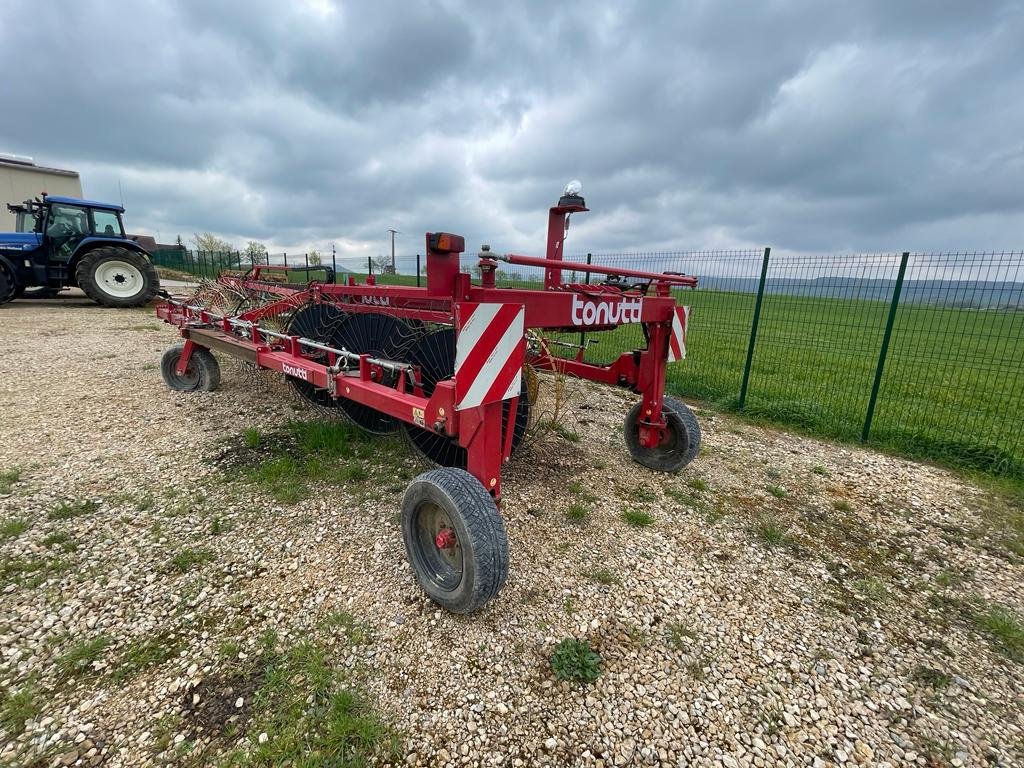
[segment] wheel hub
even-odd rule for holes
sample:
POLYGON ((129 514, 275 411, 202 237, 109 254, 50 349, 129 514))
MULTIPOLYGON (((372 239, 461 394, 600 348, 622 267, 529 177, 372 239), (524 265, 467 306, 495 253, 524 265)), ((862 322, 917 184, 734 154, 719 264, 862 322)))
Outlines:
POLYGON ((449 528, 444 528, 436 534, 434 541, 437 548, 442 550, 453 549, 458 543, 457 537, 453 529, 449 528))

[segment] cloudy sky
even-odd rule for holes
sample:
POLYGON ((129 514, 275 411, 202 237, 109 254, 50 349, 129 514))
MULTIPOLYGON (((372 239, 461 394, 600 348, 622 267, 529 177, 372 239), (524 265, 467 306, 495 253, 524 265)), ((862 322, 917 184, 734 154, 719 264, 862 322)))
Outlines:
POLYGON ((422 232, 437 228, 464 234, 471 249, 486 240, 498 251, 541 254, 547 209, 570 178, 580 178, 591 213, 574 219, 567 252, 758 247, 813 252, 1022 248, 1024 237, 1024 15, 1023 3, 974 0, 695 2, 345 2, 341 0, 83 0, 0 0, 0 60, 4 74, 0 151, 31 155, 39 163, 80 170, 86 196, 125 201, 130 229, 172 237, 210 230, 240 244, 255 238, 277 250, 337 246, 340 254, 364 256, 388 251, 388 228, 400 229, 399 254, 422 250, 422 232))

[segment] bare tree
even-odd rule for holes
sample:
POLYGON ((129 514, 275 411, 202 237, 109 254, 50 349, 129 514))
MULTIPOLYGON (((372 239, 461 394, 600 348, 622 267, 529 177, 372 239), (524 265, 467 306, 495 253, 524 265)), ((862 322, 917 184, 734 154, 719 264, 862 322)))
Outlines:
POLYGON ((197 250, 201 251, 220 252, 230 252, 234 250, 232 244, 208 231, 203 233, 194 233, 193 240, 197 250))
POLYGON ((268 248, 263 244, 256 241, 249 241, 246 246, 243 252, 244 260, 253 265, 260 264, 268 264, 268 248))

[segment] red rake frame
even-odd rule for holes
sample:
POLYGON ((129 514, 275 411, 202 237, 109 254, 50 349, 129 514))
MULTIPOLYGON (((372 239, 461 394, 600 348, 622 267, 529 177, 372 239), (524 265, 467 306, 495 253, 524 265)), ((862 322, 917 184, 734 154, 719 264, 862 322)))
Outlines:
POLYGON ((185 345, 176 370, 183 375, 196 346, 218 351, 311 384, 337 398, 347 398, 398 419, 449 436, 467 451, 467 469, 497 500, 501 493, 501 465, 510 459, 521 369, 524 364, 630 390, 642 395, 642 409, 638 429, 640 446, 656 446, 664 438, 666 423, 662 416, 666 363, 684 356, 688 308, 678 307, 670 292, 673 286, 696 286, 696 277, 621 269, 563 261, 560 257, 566 216, 585 206, 553 206, 549 219, 548 259, 511 255, 500 258, 508 263, 545 268, 545 290, 494 287, 498 258, 480 258, 481 285, 473 285, 468 274, 459 271, 459 255, 464 249, 463 237, 441 233, 427 233, 426 288, 378 285, 372 275, 362 285, 350 276, 346 285, 311 284, 303 286, 266 280, 266 275, 281 268, 258 266, 242 277, 221 276, 220 281, 232 287, 277 296, 278 300, 232 317, 218 315, 173 297, 157 307, 157 316, 180 329, 185 345), (397 361, 382 361, 363 354, 342 360, 335 350, 327 351, 327 363, 311 359, 309 346, 296 337, 260 328, 259 321, 311 302, 332 302, 345 311, 383 313, 424 322, 451 324, 457 331, 456 376, 438 383, 430 396, 425 397, 414 367, 399 365, 396 385, 384 384, 383 368, 397 361), (624 353, 607 366, 584 362, 582 346, 573 359, 554 356, 546 344, 528 350, 525 330, 592 332, 610 330, 624 323, 642 323, 648 347, 624 353), (562 284, 561 271, 570 264, 573 271, 617 276, 648 283, 644 289, 613 284, 562 284), (502 403, 511 401, 504 421, 502 403))
POLYGON ((684 404, 664 398, 666 364, 684 357, 688 308, 677 306, 671 288, 697 285, 696 277, 613 268, 562 261, 562 248, 569 214, 586 210, 582 197, 568 192, 550 209, 547 258, 481 253, 479 286, 459 269, 464 238, 446 233, 427 233, 426 287, 379 286, 371 275, 362 285, 351 276, 345 285, 298 285, 270 280, 280 268, 255 267, 243 276, 220 276, 219 282, 242 293, 266 296, 267 303, 233 316, 217 314, 187 298, 169 298, 157 308, 157 316, 178 328, 186 343, 168 348, 160 367, 169 387, 183 392, 216 387, 217 360, 204 350, 215 350, 306 383, 336 399, 348 399, 400 421, 446 436, 465 450, 466 469, 450 467, 425 472, 408 484, 402 504, 401 526, 407 554, 419 584, 432 600, 457 614, 478 610, 501 591, 508 574, 508 539, 497 503, 501 494, 501 468, 513 452, 524 364, 630 390, 642 397, 626 418, 625 440, 635 461, 658 471, 677 471, 698 454, 700 427, 684 404), (455 328, 454 374, 427 391, 419 368, 407 361, 381 359, 260 326, 263 321, 310 304, 329 304, 346 313, 382 313, 424 324, 442 324, 455 328), (582 344, 572 359, 553 355, 549 349, 556 344, 528 331, 593 332, 610 330, 627 323, 642 323, 647 347, 622 354, 607 366, 585 362, 582 344), (544 291, 495 287, 497 262, 544 268, 544 291), (597 285, 561 282, 564 268, 611 278, 597 285))

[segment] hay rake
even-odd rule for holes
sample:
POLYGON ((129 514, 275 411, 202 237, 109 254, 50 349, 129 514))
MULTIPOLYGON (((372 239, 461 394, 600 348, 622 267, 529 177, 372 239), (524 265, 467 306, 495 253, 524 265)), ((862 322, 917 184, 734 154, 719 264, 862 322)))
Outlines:
POLYGON ((373 434, 404 431, 414 449, 439 467, 413 479, 403 499, 402 530, 407 553, 421 586, 434 601, 457 613, 473 612, 498 594, 508 574, 508 543, 499 508, 502 465, 512 458, 524 437, 536 388, 531 368, 625 388, 641 396, 625 419, 625 441, 635 461, 654 470, 677 472, 698 454, 700 428, 688 407, 664 394, 666 364, 684 358, 689 308, 677 305, 671 290, 698 284, 693 276, 622 269, 563 261, 562 247, 571 214, 588 210, 577 185, 570 184, 550 212, 546 258, 492 254, 485 246, 479 257, 479 285, 459 269, 464 238, 450 233, 426 233, 426 286, 379 285, 371 275, 363 284, 349 276, 346 284, 295 284, 277 281, 282 269, 258 266, 241 276, 221 275, 218 290, 197 294, 217 297, 216 306, 193 297, 166 297, 156 315, 179 329, 184 341, 166 350, 161 365, 166 384, 178 391, 213 390, 221 378, 214 351, 284 375, 300 396, 319 407, 332 409, 373 434), (584 361, 584 346, 560 355, 568 344, 543 334, 609 331, 628 322, 641 324, 647 344, 603 366, 584 361), (543 290, 496 287, 495 272, 500 262, 544 269, 543 290), (564 283, 565 270, 606 276, 601 283, 564 283), (237 299, 237 311, 224 308, 232 296, 237 299))

